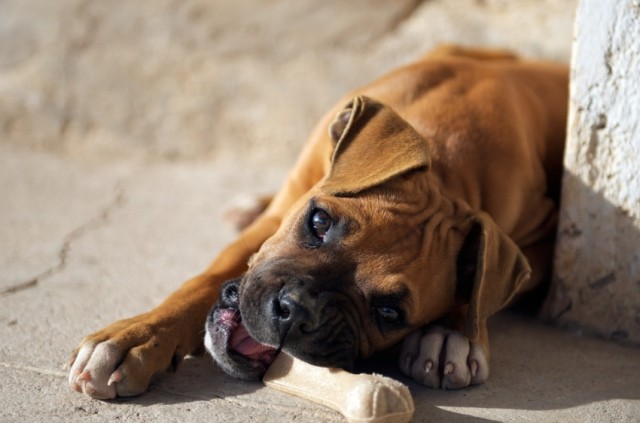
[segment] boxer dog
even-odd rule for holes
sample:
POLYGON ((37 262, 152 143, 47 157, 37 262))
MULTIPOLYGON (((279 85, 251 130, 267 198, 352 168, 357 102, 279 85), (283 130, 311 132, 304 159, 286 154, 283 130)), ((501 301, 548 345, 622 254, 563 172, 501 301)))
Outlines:
POLYGON ((421 383, 434 388, 454 389, 485 382, 489 372, 487 318, 545 280, 549 274, 555 228, 567 109, 568 73, 564 65, 521 60, 505 52, 442 47, 413 64, 397 70, 345 97, 320 121, 284 185, 260 215, 213 262, 204 273, 187 282, 154 310, 116 323, 84 338, 70 360, 69 384, 94 399, 141 394, 155 372, 176 368, 184 356, 206 347, 225 371, 239 378, 260 378, 280 350, 315 365, 350 368, 356 359, 401 343, 400 371, 421 383))

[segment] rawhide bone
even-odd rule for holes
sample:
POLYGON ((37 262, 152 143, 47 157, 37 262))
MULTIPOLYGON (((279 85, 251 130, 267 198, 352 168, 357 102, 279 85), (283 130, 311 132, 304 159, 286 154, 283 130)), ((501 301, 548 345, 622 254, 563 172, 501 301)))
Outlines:
POLYGON ((266 386, 325 405, 341 413, 349 423, 401 423, 410 421, 414 412, 414 404, 408 388, 402 383, 391 378, 375 374, 353 374, 341 369, 319 367, 304 362, 281 352, 262 379, 266 386))

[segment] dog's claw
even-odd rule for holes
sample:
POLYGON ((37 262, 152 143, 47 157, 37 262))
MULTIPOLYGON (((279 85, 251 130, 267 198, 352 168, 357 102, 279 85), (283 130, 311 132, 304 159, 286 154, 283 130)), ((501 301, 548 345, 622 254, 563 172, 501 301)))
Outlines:
POLYGON ((74 384, 74 383, 77 379, 79 372, 80 371, 76 370, 74 371, 70 371, 68 379, 69 384, 74 384))
POLYGON ((455 368, 453 364, 451 363, 447 363, 445 366, 443 374, 448 375, 453 374, 455 368))
POLYGON ((91 373, 88 371, 84 371, 75 378, 76 382, 86 382, 91 380, 91 373))
POLYGON ((477 361, 473 360, 472 360, 469 365, 471 373, 471 376, 474 377, 476 376, 478 369, 478 365, 477 361))
POLYGON ((433 367, 433 362, 430 360, 426 360, 424 363, 424 370, 425 374, 429 374, 431 371, 433 367))
POLYGON ((113 372, 109 379, 107 383, 107 386, 111 386, 115 383, 118 383, 122 381, 124 377, 121 371, 119 370, 115 370, 117 371, 113 372))

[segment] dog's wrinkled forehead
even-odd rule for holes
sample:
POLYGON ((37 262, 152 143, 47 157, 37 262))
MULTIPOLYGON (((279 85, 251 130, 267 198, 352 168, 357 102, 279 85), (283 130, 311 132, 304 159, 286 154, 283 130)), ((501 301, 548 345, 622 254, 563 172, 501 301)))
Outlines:
POLYGON ((430 164, 430 158, 425 139, 407 122, 389 107, 365 96, 358 96, 347 104, 329 127, 329 134, 336 144, 331 161, 331 168, 321 188, 326 193, 339 196, 349 196, 381 184, 395 177, 415 169, 428 168, 430 164))

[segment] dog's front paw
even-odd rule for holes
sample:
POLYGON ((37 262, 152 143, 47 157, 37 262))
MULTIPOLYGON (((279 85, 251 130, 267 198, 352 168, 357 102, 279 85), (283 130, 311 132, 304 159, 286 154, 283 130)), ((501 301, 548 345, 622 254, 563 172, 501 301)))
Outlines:
POLYGON ((471 342, 461 333, 435 326, 422 330, 415 331, 405 338, 400 355, 400 367, 402 372, 422 384, 437 389, 459 389, 472 385, 484 383, 488 377, 489 371, 487 356, 482 346, 476 342, 471 342))
POLYGON ((111 399, 117 396, 135 396, 145 391, 152 376, 160 371, 176 367, 183 356, 176 351, 179 334, 172 334, 171 328, 150 319, 148 315, 141 315, 136 317, 116 322, 100 331, 85 337, 69 359, 69 385, 75 390, 95 399, 111 399))

